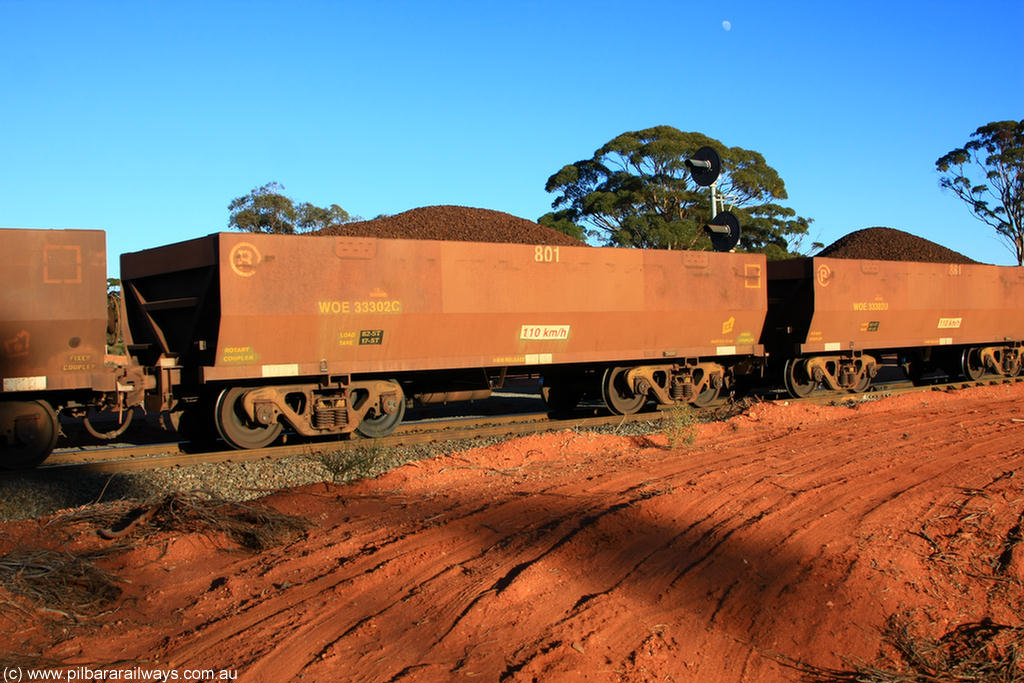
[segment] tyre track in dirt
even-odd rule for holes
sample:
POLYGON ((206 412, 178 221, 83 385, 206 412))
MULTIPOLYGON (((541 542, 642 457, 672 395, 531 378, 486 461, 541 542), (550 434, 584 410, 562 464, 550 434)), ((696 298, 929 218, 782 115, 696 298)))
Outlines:
MULTIPOLYGON (((784 514, 787 508, 813 506, 821 519, 842 506, 835 500, 824 506, 821 501, 810 503, 805 496, 820 496, 823 490, 835 486, 839 486, 853 478, 870 478, 880 470, 853 471, 848 474, 837 474, 831 482, 814 484, 791 493, 789 504, 754 512, 751 508, 752 500, 741 498, 739 491, 731 504, 714 509, 697 511, 694 516, 700 520, 666 543, 659 539, 660 547, 648 559, 657 554, 672 558, 668 564, 647 559, 646 564, 653 565, 649 572, 656 576, 663 576, 669 568, 675 565, 680 554, 694 558, 666 585, 657 587, 660 593, 673 589, 693 570, 722 552, 722 547, 732 538, 772 514, 784 514), (718 520, 694 539, 690 538, 710 520, 718 520), (681 541, 686 544, 677 548, 681 541)), ((534 558, 514 566, 484 591, 477 593, 463 609, 441 637, 435 640, 431 647, 436 647, 456 629, 459 623, 492 592, 496 598, 528 569, 536 569, 536 565, 572 539, 575 535, 606 514, 614 514, 634 505, 639 501, 619 501, 626 491, 611 485, 607 500, 615 501, 602 514, 594 515, 593 508, 561 510, 559 517, 580 520, 575 529, 560 537, 547 549, 534 558)), ((642 594, 651 590, 629 590, 623 587, 630 575, 639 572, 644 563, 634 565, 626 574, 608 576, 586 595, 607 595, 617 589, 642 594)), ((737 578, 721 591, 708 618, 708 624, 714 625, 717 618, 726 607, 727 597, 740 582, 737 578)), ((514 662, 506 667, 505 676, 522 671, 528 664, 554 650, 546 650, 543 643, 537 642, 531 650, 535 655, 523 662, 514 662)), ((884 500, 891 503, 914 489, 945 473, 945 468, 939 468, 943 470, 917 481, 923 482, 911 487, 901 488, 885 496, 884 500)), ((648 482, 652 485, 674 487, 680 477, 689 477, 694 471, 687 469, 648 482)), ((815 478, 821 466, 813 461, 800 472, 791 472, 809 479, 815 478)), ((715 566, 709 566, 703 573, 728 575, 737 571, 727 568, 720 570, 715 566)), ((813 533, 815 525, 825 523, 812 519, 798 529, 808 534, 813 533)), ((587 600, 581 596, 567 612, 571 618, 587 600)), ((377 611, 374 618, 379 618, 397 603, 390 602, 377 611)), ((632 520, 624 526, 631 532, 642 524, 644 520, 632 520)), ((789 542, 797 542, 797 533, 780 540, 779 548, 789 542)), ((336 640, 335 644, 354 633, 356 629, 351 626, 336 640)), ((509 512, 497 507, 498 516, 503 519, 509 512)), ((763 495, 763 490, 754 486, 752 495, 763 495)), ((848 491, 848 497, 860 496, 860 491, 848 491)), ((463 559, 459 564, 473 563, 474 557, 463 559)), ((784 584, 779 589, 781 595, 786 592, 788 585, 784 584)), ((330 651, 329 646, 319 653, 321 657, 330 651)), ((642 539, 641 546, 648 544, 651 539, 642 539)), ((470 662, 463 658, 463 668, 470 662)), ((604 558, 581 558, 597 561, 604 558)), ((868 456, 861 462, 872 462, 868 456)), ((887 434, 880 434, 879 439, 885 439, 887 434)), ((742 480, 743 472, 738 472, 738 478, 742 480)), ((902 429, 902 425, 896 425, 894 429, 902 429)), ((528 539, 528 545, 532 545, 532 539, 528 539)), ((373 680, 375 675, 366 679, 373 680)))
MULTIPOLYGON (((928 543, 912 534, 974 487, 980 489, 1001 475, 1024 467, 1024 426, 1011 421, 1024 394, 1020 386, 960 391, 978 397, 984 407, 963 409, 957 396, 900 397, 850 409, 760 405, 726 425, 705 425, 694 448, 669 452, 662 439, 560 434, 532 437, 404 467, 374 480, 347 486, 312 486, 269 499, 278 509, 311 515, 321 526, 300 542, 253 559, 212 560, 211 573, 198 571, 201 559, 192 559, 180 586, 152 599, 153 630, 127 638, 132 621, 104 629, 110 651, 156 652, 161 662, 181 669, 202 661, 242 669, 245 681, 311 680, 392 681, 475 680, 526 681, 643 681, 670 674, 675 680, 774 681, 792 677, 774 655, 838 667, 841 655, 870 658, 879 646, 874 626, 907 601, 932 599, 935 587, 906 578, 928 543), (160 622, 158 616, 184 597, 191 606, 160 622)), ((143 592, 163 569, 155 567, 134 589, 143 592)), ((84 635, 64 649, 90 650, 84 635)))

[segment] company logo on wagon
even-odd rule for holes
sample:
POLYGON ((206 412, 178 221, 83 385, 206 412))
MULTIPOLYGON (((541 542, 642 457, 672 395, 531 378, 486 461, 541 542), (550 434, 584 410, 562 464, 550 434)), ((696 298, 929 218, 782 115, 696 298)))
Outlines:
POLYGON ((249 277, 254 274, 256 267, 261 263, 261 254, 255 246, 247 242, 240 242, 231 249, 229 259, 232 270, 238 275, 244 277, 249 277))
POLYGON ((833 277, 833 272, 830 266, 823 264, 818 267, 816 274, 816 278, 819 285, 823 287, 826 287, 830 285, 833 277))

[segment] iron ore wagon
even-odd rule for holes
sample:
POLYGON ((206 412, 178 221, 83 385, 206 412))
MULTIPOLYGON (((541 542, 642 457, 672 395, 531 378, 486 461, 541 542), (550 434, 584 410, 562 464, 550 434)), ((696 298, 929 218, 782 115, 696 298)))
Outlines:
POLYGON ((708 402, 764 352, 759 340, 766 313, 766 265, 763 255, 512 244, 222 233, 122 256, 121 269, 132 354, 157 374, 159 409, 199 411, 212 404, 216 430, 231 445, 248 449, 272 443, 286 426, 305 437, 356 431, 369 437, 387 434, 401 421, 408 400, 426 403, 487 397, 511 373, 540 373, 544 378, 545 394, 554 409, 568 409, 587 393, 598 393, 613 412, 634 413, 649 400, 708 402))

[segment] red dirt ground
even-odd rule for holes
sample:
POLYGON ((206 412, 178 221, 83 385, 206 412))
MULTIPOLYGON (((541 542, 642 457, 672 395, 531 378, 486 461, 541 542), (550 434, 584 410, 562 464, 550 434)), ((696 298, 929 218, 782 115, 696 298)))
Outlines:
MULTIPOLYGON (((62 625, 44 613, 0 612, 1 650, 35 654, 70 665, 237 669, 239 681, 610 681, 780 681, 800 679, 787 660, 834 668, 884 652, 878 630, 890 614, 909 614, 921 634, 937 637, 959 624, 987 618, 1020 626, 1024 572, 1020 527, 1024 505, 1024 384, 947 392, 928 392, 865 403, 853 408, 760 404, 730 422, 701 426, 695 445, 670 451, 665 436, 625 437, 564 432, 526 438, 405 466, 373 480, 344 485, 315 485, 274 494, 264 502, 283 512, 303 515, 317 525, 297 542, 256 555, 225 550, 225 542, 197 535, 160 533, 100 562, 124 580, 125 597, 117 610, 76 625, 62 625)), ((61 523, 40 521, 4 525, 0 550, 60 543, 61 523)), ((80 526, 64 547, 91 549, 104 543, 80 526)))

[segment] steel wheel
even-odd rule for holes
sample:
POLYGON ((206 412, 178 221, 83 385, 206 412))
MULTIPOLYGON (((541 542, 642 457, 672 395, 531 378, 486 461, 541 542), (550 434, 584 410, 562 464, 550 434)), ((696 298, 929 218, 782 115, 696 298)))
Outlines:
POLYGON ((626 384, 626 375, 630 368, 608 368, 603 375, 602 384, 602 397, 606 405, 614 414, 627 415, 638 412, 647 402, 647 395, 634 393, 633 389, 626 384))
POLYGON ((695 406, 703 408, 709 405, 717 399, 721 392, 721 382, 717 387, 711 382, 709 382, 705 389, 698 394, 691 402, 695 406))
POLYGON ((862 393, 867 391, 871 384, 872 379, 869 373, 864 369, 858 382, 849 388, 849 391, 853 393, 862 393))
POLYGON ((282 430, 282 424, 278 422, 271 425, 263 425, 250 419, 244 410, 241 399, 249 389, 241 387, 234 387, 222 391, 217 400, 215 410, 215 422, 218 433, 231 446, 238 449, 255 449, 267 446, 277 439, 282 430))
POLYGON ((381 438, 390 435, 397 427, 404 417, 406 407, 404 394, 398 381, 393 381, 397 397, 393 406, 393 413, 380 413, 377 408, 372 408, 367 413, 355 431, 362 436, 368 438, 381 438))
POLYGON ((784 381, 786 388, 793 397, 799 398, 803 398, 808 396, 817 388, 818 384, 812 377, 808 376, 806 369, 806 360, 797 358, 792 358, 786 361, 784 372, 784 381))
POLYGON ((1019 375, 1024 365, 1021 355, 1017 354, 1010 360, 1006 359, 1008 354, 1004 354, 1003 366, 1005 376, 1010 377, 1015 377, 1019 375))
POLYGON ((0 404, 0 437, 4 437, 0 442, 0 469, 25 469, 34 467, 44 461, 55 447, 59 431, 56 413, 46 401, 17 401, 0 404))
POLYGON ((128 428, 132 422, 134 414, 134 410, 130 408, 122 410, 119 415, 112 411, 108 414, 119 420, 112 430, 101 432, 92 424, 92 420, 101 414, 95 407, 90 407, 83 421, 83 425, 88 433, 98 439, 110 440, 121 436, 128 428))
POLYGON ((982 363, 977 349, 972 348, 968 348, 963 351, 961 362, 961 370, 964 376, 970 380, 979 380, 985 373, 985 368, 982 363))

